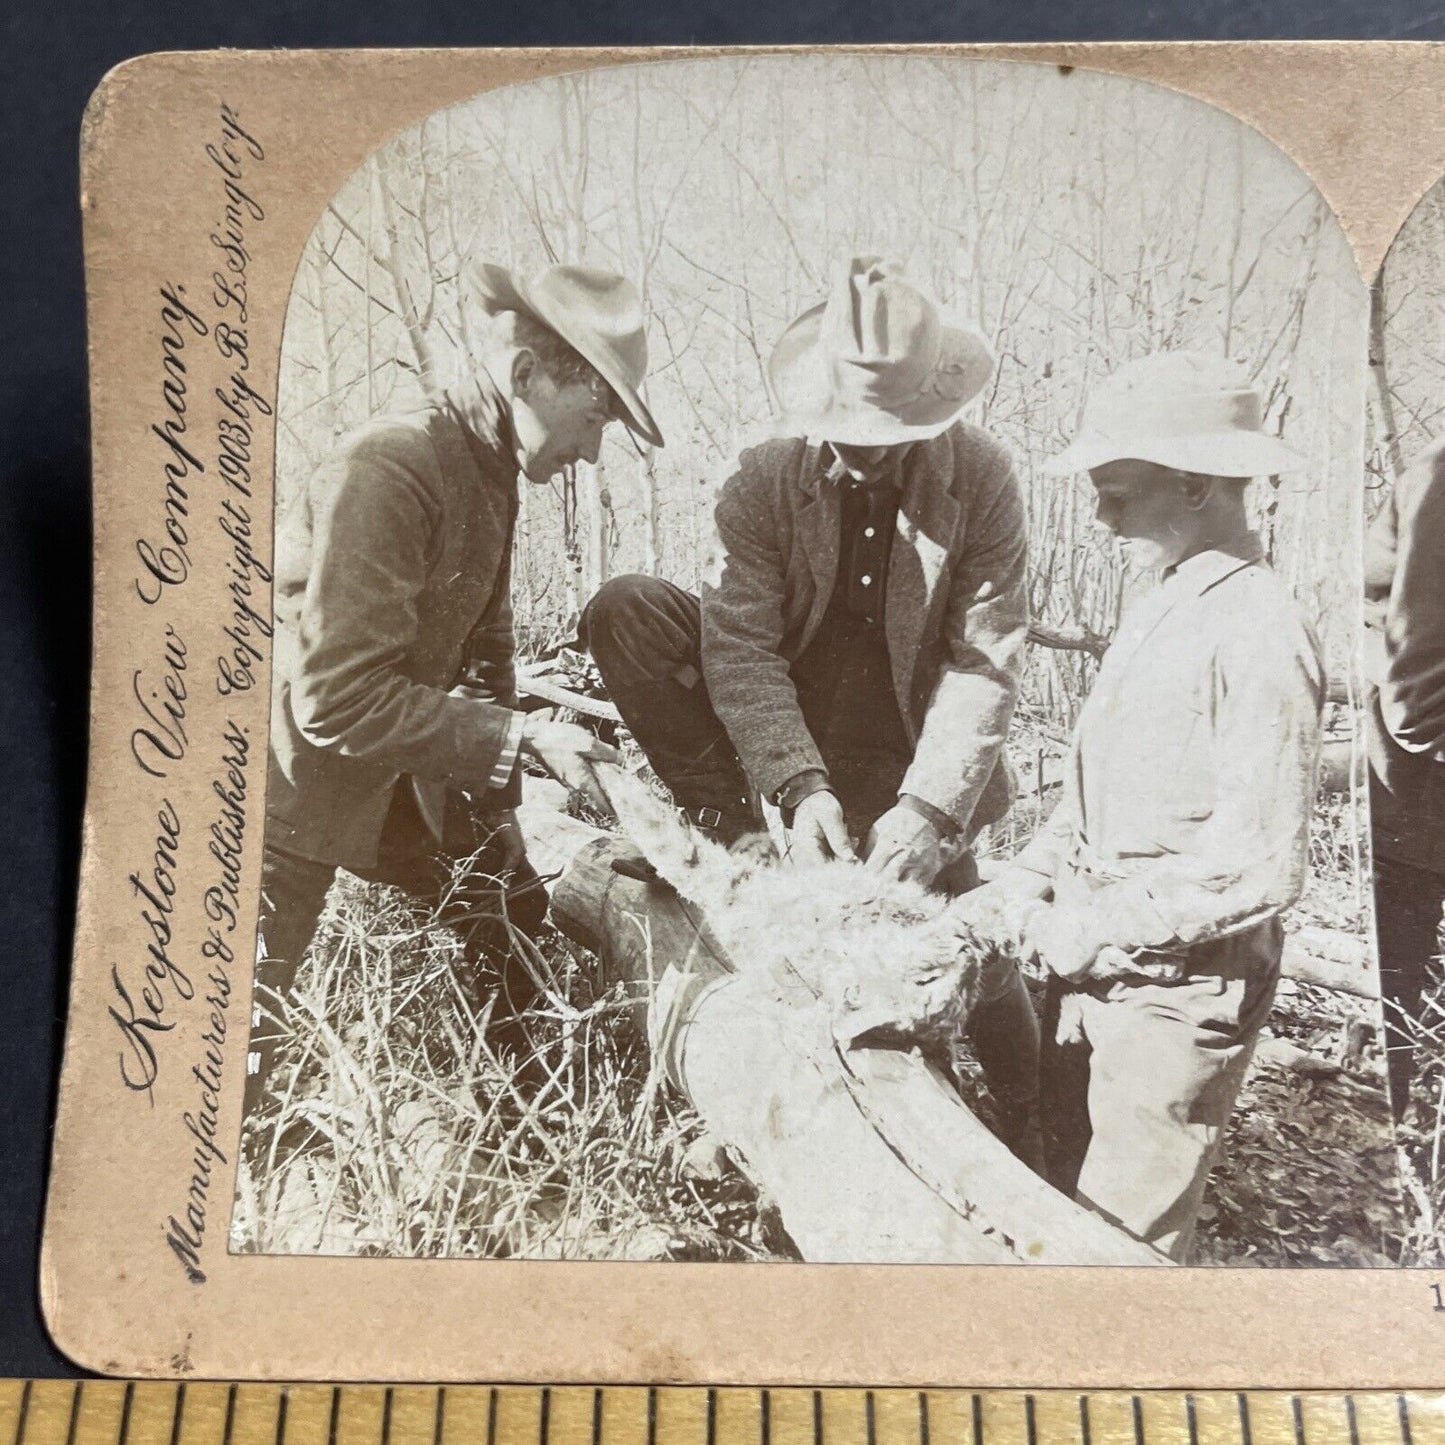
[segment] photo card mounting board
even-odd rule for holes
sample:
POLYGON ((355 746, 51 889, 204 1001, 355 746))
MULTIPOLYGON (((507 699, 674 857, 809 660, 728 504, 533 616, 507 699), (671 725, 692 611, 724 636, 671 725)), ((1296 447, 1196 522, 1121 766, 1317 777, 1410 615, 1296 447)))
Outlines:
MULTIPOLYGON (((619 871, 587 874, 599 827, 528 778, 519 824, 568 940, 552 939, 540 1080, 507 1047, 457 914, 413 915, 359 835, 392 824, 407 741, 375 741, 346 688, 389 668, 440 708, 422 653, 469 607, 499 625, 532 699, 615 729, 617 715, 581 675, 550 670, 600 584, 627 572, 700 584, 716 490, 783 397, 775 343, 833 285, 839 254, 895 259, 989 343, 997 380, 967 415, 1006 443, 1028 492, 1036 633, 1067 732, 1128 586, 1081 541, 1089 518, 1033 480, 1077 425, 1087 389, 1127 360, 1211 338, 1259 363, 1274 431, 1308 457, 1309 483, 1276 490, 1259 516, 1273 560, 1319 632, 1337 745, 1357 760, 1360 566, 1371 370, 1369 290, 1400 227, 1445 171, 1444 51, 1406 42, 837 48, 833 49, 228 52, 142 56, 107 75, 86 112, 82 152, 95 486, 95 610, 91 742, 80 904, 41 1277, 47 1319, 61 1349, 100 1373, 176 1377, 1142 1386, 1428 1387, 1442 1383, 1432 1272, 1388 1261, 1406 1214, 1380 1078, 1352 1085, 1348 1136, 1361 1178, 1330 1238, 1280 1245, 1324 1216, 1237 1174, 1243 1193, 1209 1195, 1185 1267, 1063 1195, 1034 1183, 915 1051, 842 1048, 805 1007, 774 1029, 775 992, 728 998, 709 974, 717 938, 650 902, 647 958, 613 936, 619 871), (433 444, 441 487, 472 476, 474 442, 539 473, 497 531, 482 593, 470 594, 486 507, 415 548, 460 550, 435 597, 375 562, 417 516, 462 504, 403 467, 392 533, 352 528, 336 449, 391 442, 385 420, 455 395, 497 349, 496 312, 546 318, 608 383, 607 442, 537 460, 557 421, 512 363, 502 411, 433 444), (292 861, 265 879, 268 894, 311 892, 312 956, 288 1022, 289 1082, 254 1102, 247 1085, 266 1026, 253 999, 264 846, 292 861), (303 687, 296 661, 333 619, 315 579, 325 523, 348 595, 410 619, 412 651, 377 629, 327 694, 303 687), (301 748, 364 773, 369 803, 344 779, 306 800, 272 717, 283 680, 301 748), (615 1022, 609 989, 652 970, 674 989, 646 1027, 615 1022), (626 297, 594 282, 604 269, 635 282, 647 315, 648 382, 634 374, 626 297), (483 261, 523 288, 500 303, 476 284, 483 261), (577 261, 593 268, 585 299, 552 272, 577 261), (1049 526, 1085 561, 1039 560, 1049 526), (667 446, 630 445, 653 410, 667 446), (998 1215, 1043 1222, 1025 1246, 998 1215), (1085 611, 1051 613, 1051 582, 1085 611)), ((1367 1041, 1378 1026, 1358 800, 1329 806, 1339 876, 1317 861, 1285 989, 1296 1025, 1367 1041), (1359 973, 1317 1017, 1305 1007, 1331 967, 1359 973)), ((919 558, 924 599, 949 558, 903 502, 893 573, 919 558)), ((1280 1073, 1272 1095, 1247 1083, 1235 1115, 1276 1119, 1311 1088, 1280 1073)), ((1038 803, 1062 778, 1062 753, 1019 747, 1038 803)), ((1302 1051, 1279 1023, 1259 1057, 1283 1072, 1302 1051)), ((416 789, 408 818, 447 830, 416 789)))

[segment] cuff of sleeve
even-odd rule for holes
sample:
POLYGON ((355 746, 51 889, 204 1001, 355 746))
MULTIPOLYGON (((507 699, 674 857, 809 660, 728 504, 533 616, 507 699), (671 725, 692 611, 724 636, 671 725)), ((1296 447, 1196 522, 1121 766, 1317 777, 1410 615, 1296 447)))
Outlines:
POLYGON ((820 792, 830 790, 831 785, 827 772, 821 769, 808 769, 793 776, 774 794, 772 800, 777 807, 784 827, 791 830, 796 810, 807 798, 820 792))
POLYGON ((780 809, 790 811, 797 808, 808 796, 828 789, 830 785, 828 774, 823 769, 807 769, 792 776, 776 791, 771 800, 780 809))
POLYGON ((790 738, 786 743, 760 751, 750 747, 738 747, 738 754, 744 768, 762 796, 770 800, 775 799, 783 787, 800 773, 826 770, 822 756, 807 731, 801 731, 799 736, 790 738))
POLYGON ((487 789, 498 790, 506 787, 516 765, 520 749, 524 719, 524 713, 513 711, 504 744, 490 775, 487 780, 487 789))
POLYGON ((929 802, 910 793, 900 793, 898 800, 899 805, 916 813, 931 824, 942 840, 949 841, 957 837, 962 830, 956 820, 929 802))
POLYGON ((1201 941, 1211 931, 1204 919, 1193 920, 1197 927, 1190 929, 1180 918, 1170 918, 1148 886, 1134 880, 1105 886, 1092 893, 1081 913, 1080 927, 1095 938, 1127 950, 1159 951, 1171 949, 1187 942, 1201 941))

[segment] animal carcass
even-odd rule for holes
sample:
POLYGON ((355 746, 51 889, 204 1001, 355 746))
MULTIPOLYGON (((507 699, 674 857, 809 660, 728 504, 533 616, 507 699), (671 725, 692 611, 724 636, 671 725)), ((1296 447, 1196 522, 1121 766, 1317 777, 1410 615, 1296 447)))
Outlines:
POLYGON ((607 770, 605 782, 624 829, 661 876, 651 884, 620 875, 611 865, 630 845, 540 804, 526 803, 519 814, 534 863, 551 883, 552 917, 568 935, 596 951, 612 974, 637 986, 653 1049, 675 1083, 776 1206, 791 1237, 809 1261, 974 1263, 1165 1264, 1162 1255, 1052 1189, 996 1139, 914 1044, 953 1030, 968 1011, 988 944, 951 919, 944 900, 911 886, 883 886, 855 866, 838 863, 793 871, 738 859, 688 828, 638 780, 607 770))

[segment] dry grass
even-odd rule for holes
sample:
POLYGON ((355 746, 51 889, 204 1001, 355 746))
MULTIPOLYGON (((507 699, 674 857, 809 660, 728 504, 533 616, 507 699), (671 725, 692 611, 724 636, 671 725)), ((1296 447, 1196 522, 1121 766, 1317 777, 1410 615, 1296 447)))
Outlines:
POLYGON ((241 1167, 231 1247, 242 1252, 354 1254, 396 1257, 751 1258, 764 1252, 754 1199, 735 1174, 699 1180, 683 1165, 700 1135, 698 1120, 652 1066, 637 1022, 639 1007, 618 989, 598 990, 591 979, 591 960, 549 929, 532 957, 549 989, 522 1021, 531 1056, 518 1071, 493 1049, 488 1015, 476 1011, 461 980, 459 941, 392 891, 349 880, 336 890, 302 978, 295 1033, 284 1048, 279 1088, 264 1118, 249 1121, 248 1156, 241 1167))
MULTIPOLYGON (((1399 1260, 1405 1227, 1395 1143, 1386 1094, 1379 1007, 1375 1002, 1285 979, 1280 984, 1266 1033, 1277 1043, 1262 1043, 1241 1095, 1206 1194, 1196 1254, 1199 1261, 1243 1265, 1386 1265, 1399 1260), (1296 1049, 1325 1067, 1300 1070, 1296 1049)), ((1292 912, 1288 923, 1317 925, 1365 938, 1370 920, 1367 856, 1363 849, 1362 808, 1348 796, 1322 797, 1314 815, 1310 841, 1310 876, 1304 897, 1292 912)))
MULTIPOLYGON (((1445 964, 1438 960, 1418 1018, 1396 1009, 1391 1018, 1414 1045, 1414 1068, 1409 1105, 1399 1130, 1401 1167, 1408 1210, 1407 1226, 1400 1262, 1421 1267, 1437 1267, 1445 1263, 1445 964)), ((1445 936, 1440 943, 1445 954, 1445 936)))
MULTIPOLYGON (((283 1051, 280 1084, 264 1117, 250 1121, 233 1228, 233 1248, 246 1252, 395 1256, 736 1260, 787 1257, 791 1246, 744 1178, 722 1160, 695 1114, 650 1060, 641 1024, 644 1001, 598 977, 596 960, 549 928, 530 957, 545 993, 522 1017, 524 1068, 497 1053, 495 1023, 465 988, 459 940, 396 892, 348 879, 336 889, 302 977, 296 1029, 283 1051)), ((1327 1075, 1300 1075, 1268 1058, 1256 1064, 1210 1188, 1201 1236, 1201 1257, 1220 1263, 1382 1263, 1405 1251, 1423 1259, 1428 1233, 1439 1258, 1445 1201, 1437 1191, 1428 1219, 1403 1243, 1377 1039, 1356 1066, 1327 1075)), ((1300 918, 1358 932, 1365 926, 1357 830, 1348 800, 1325 801, 1311 840, 1315 871, 1300 918)), ((1372 1007, 1357 1000, 1285 983, 1270 1031, 1326 1061, 1340 1058, 1353 1020, 1372 1023, 1372 1007)), ((1053 804, 1060 755, 1052 742, 1022 735, 1015 761, 1044 760, 1044 789, 1024 793, 993 847, 1007 854, 1053 804)), ((1445 1112, 1445 1003, 1434 1014, 1438 1048, 1427 1081, 1437 1108, 1436 1149, 1445 1112)), ((958 1059, 965 1095, 986 1120, 991 1105, 963 1048, 958 1059)))

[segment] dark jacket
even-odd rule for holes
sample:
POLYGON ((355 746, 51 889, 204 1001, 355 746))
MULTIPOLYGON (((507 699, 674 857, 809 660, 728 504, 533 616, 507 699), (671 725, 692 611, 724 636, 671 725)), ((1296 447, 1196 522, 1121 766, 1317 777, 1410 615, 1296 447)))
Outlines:
POLYGON ((1374 687, 1370 699, 1371 818, 1374 847, 1377 855, 1445 874, 1445 443, 1439 442, 1401 476, 1389 500, 1371 525, 1366 540, 1365 573, 1367 644, 1374 687))
MULTIPOLYGON (((519 482, 506 410, 488 378, 448 393, 442 404, 412 414, 374 420, 343 438, 315 472, 276 530, 274 657, 266 839, 303 856, 352 868, 371 866, 393 791, 402 775, 480 793, 501 754, 516 700, 509 570, 519 482), (465 676, 473 680, 472 696, 452 695, 465 676)), ((487 800, 496 807, 516 801, 514 787, 487 800)))
MULTIPOLYGON (((999 816, 1009 803, 1006 769, 997 766, 1017 696, 1028 627, 1025 517, 1021 494, 1007 451, 978 427, 957 422, 937 438, 915 444, 904 457, 897 525, 888 572, 884 623, 894 688, 915 755, 900 790, 920 797, 967 829, 999 816), (974 816, 987 787, 989 803, 974 816)), ((783 439, 743 452, 737 473, 724 485, 716 510, 721 576, 702 592, 702 661, 710 697, 751 777, 766 797, 799 772, 824 766, 803 718, 789 670, 818 629, 832 594, 838 565, 841 493, 825 481, 820 449, 801 439, 783 439)))

